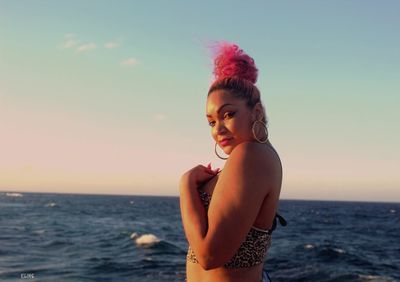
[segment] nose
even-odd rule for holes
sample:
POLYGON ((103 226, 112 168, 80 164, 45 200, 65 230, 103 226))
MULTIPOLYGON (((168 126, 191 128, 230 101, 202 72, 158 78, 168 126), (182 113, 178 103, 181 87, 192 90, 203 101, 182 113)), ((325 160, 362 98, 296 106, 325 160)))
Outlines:
POLYGON ((216 130, 216 134, 218 135, 222 135, 223 134, 227 132, 225 131, 227 131, 225 126, 223 122, 217 122, 216 127, 215 125, 216 130))

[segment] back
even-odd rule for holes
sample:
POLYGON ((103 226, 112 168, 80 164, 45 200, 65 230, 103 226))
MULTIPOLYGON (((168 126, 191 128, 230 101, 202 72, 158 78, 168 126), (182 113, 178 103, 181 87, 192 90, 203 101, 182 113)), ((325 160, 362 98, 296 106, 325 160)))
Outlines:
MULTIPOLYGON (((236 252, 232 258, 236 257, 237 261, 241 261, 237 257, 238 251, 248 239, 249 233, 257 233, 256 237, 262 238, 263 234, 265 238, 259 241, 264 242, 265 252, 263 253, 262 260, 257 263, 247 267, 240 267, 240 264, 230 264, 235 267, 229 267, 229 264, 210 270, 205 270, 198 264, 193 263, 189 258, 187 264, 187 277, 188 281, 260 281, 261 274, 266 251, 271 243, 270 236, 265 237, 262 231, 266 231, 272 227, 276 211, 278 207, 278 203, 282 181, 282 168, 279 157, 276 152, 270 144, 255 144, 256 150, 252 152, 257 154, 265 159, 264 167, 268 172, 268 176, 264 184, 260 187, 265 190, 265 195, 259 209, 246 238, 242 240, 240 248, 235 250, 236 252)), ((218 184, 220 177, 226 172, 225 168, 221 173, 214 177, 201 188, 203 200, 209 193, 211 202, 214 189, 218 189, 218 184)), ((254 248, 248 246, 244 248, 256 252, 254 248)), ((192 252, 189 248, 188 257, 193 256, 192 252)), ((242 266, 246 266, 244 263, 242 266)))

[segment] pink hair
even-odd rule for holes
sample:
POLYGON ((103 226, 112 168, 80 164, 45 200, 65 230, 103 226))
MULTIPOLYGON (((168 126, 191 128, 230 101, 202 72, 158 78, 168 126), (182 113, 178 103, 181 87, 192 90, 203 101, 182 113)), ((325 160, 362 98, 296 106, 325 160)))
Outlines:
POLYGON ((225 42, 221 42, 216 44, 216 46, 212 47, 214 54, 214 73, 216 80, 221 80, 228 77, 232 77, 249 80, 254 84, 256 83, 258 74, 258 70, 255 65, 254 60, 235 44, 225 42))
POLYGON ((226 90, 237 98, 245 100, 249 108, 253 109, 257 103, 261 103, 264 114, 262 121, 267 124, 268 121, 265 113, 265 109, 262 104, 259 90, 255 84, 257 80, 258 70, 255 65, 254 60, 235 44, 225 42, 221 42, 209 47, 214 54, 214 70, 215 80, 211 85, 208 92, 208 96, 213 92, 217 90, 226 90))

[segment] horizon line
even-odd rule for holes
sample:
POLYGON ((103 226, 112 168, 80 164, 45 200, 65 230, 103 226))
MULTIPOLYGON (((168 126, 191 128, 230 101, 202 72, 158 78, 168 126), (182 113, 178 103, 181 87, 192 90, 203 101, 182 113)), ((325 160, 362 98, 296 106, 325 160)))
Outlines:
MULTIPOLYGON (((48 192, 26 191, 18 191, 16 190, 12 191, 8 191, 0 190, 0 192, 5 194, 10 193, 16 193, 23 194, 21 193, 30 194, 53 194, 70 195, 93 196, 123 196, 146 197, 170 197, 179 198, 179 195, 165 195, 143 194, 119 194, 97 193, 88 193, 66 192, 48 192)), ((400 204, 400 202, 386 201, 380 201, 358 200, 349 200, 327 199, 309 199, 285 198, 281 198, 278 200, 289 201, 317 201, 322 202, 320 201, 331 202, 345 202, 368 203, 387 203, 400 204)))

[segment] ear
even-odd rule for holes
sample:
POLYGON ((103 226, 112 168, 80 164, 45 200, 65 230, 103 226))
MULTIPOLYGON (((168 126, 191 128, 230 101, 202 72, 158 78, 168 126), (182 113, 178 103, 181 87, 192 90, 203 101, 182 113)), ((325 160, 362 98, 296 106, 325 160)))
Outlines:
POLYGON ((258 102, 253 109, 252 118, 253 116, 253 121, 258 120, 258 121, 262 120, 262 119, 264 116, 263 109, 261 103, 258 102))

